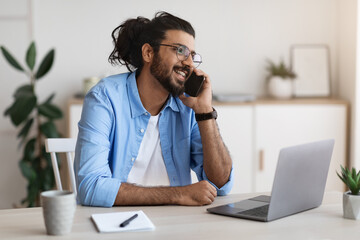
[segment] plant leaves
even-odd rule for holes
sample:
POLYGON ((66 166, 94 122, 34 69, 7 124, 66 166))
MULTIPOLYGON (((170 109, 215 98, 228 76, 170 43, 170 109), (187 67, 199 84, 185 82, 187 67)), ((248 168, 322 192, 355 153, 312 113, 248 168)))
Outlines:
POLYGON ((59 136, 59 135, 56 129, 55 124, 51 121, 44 123, 40 125, 40 129, 43 135, 48 138, 58 138, 59 136))
POLYGON ((352 168, 352 175, 351 173, 352 179, 354 179, 355 181, 356 177, 356 169, 354 168, 352 168))
MULTIPOLYGON (((19 87, 15 92, 13 96, 16 98, 27 97, 33 96, 34 95, 32 86, 27 84, 19 87)), ((15 104, 13 104, 5 110, 4 115, 6 116, 10 114, 11 114, 14 109, 13 106, 15 104)))
POLYGON ((9 115, 12 111, 13 109, 12 108, 13 104, 7 108, 4 112, 4 116, 5 116, 9 115))
POLYGON ((36 55, 36 49, 35 44, 36 43, 32 42, 29 47, 27 51, 26 58, 26 62, 30 70, 32 71, 35 65, 36 55))
POLYGON ((347 183, 343 176, 339 175, 339 174, 337 171, 336 173, 341 180, 347 185, 347 183))
POLYGON ((22 138, 26 138, 31 127, 34 120, 33 118, 32 118, 28 120, 20 131, 18 135, 17 134, 17 138, 24 137, 22 138))
POLYGON ((6 109, 6 113, 9 112, 11 120, 15 126, 17 126, 25 120, 26 120, 29 115, 33 110, 36 105, 37 101, 37 99, 35 95, 29 95, 31 96, 26 96, 18 97, 10 108, 12 109, 6 109))
POLYGON ((11 66, 12 66, 16 69, 20 71, 24 71, 23 67, 18 63, 18 62, 10 53, 5 47, 2 46, 0 47, 3 54, 5 58, 11 66))
POLYGON ((51 68, 54 60, 55 50, 53 49, 49 51, 42 61, 36 73, 35 78, 38 79, 39 79, 48 73, 48 72, 51 68))
POLYGON ((33 88, 32 86, 27 84, 28 85, 23 85, 18 88, 15 92, 13 96, 16 98, 22 97, 25 96, 29 96, 34 95, 33 88))
POLYGON ((35 146, 36 142, 36 138, 33 138, 31 139, 27 142, 25 146, 23 156, 24 154, 24 160, 31 162, 34 161, 35 146))
POLYGON ((34 180, 30 181, 29 182, 28 189, 27 202, 30 204, 27 206, 32 207, 36 206, 36 199, 38 198, 41 191, 40 187, 39 182, 38 176, 36 176, 34 180))
POLYGON ((50 103, 54 97, 55 95, 55 93, 52 94, 46 99, 44 103, 50 103))
POLYGON ((352 195, 358 195, 360 190, 360 171, 357 173, 355 168, 351 168, 351 171, 349 168, 345 167, 345 168, 341 165, 340 164, 341 170, 341 176, 337 171, 336 173, 338 176, 345 184, 350 190, 352 195))
POLYGON ((52 104, 48 103, 44 103, 38 106, 38 108, 39 114, 40 114, 51 119, 57 119, 62 117, 62 111, 56 106, 52 104))
POLYGON ((19 162, 19 166, 24 177, 30 181, 34 180, 36 177, 36 173, 32 168, 29 162, 21 161, 19 162))

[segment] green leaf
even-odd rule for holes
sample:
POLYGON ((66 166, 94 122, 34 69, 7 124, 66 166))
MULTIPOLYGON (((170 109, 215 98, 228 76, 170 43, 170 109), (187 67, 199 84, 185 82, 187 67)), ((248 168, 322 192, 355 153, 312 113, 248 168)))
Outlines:
POLYGON ((19 165, 22 173, 24 177, 30 181, 35 179, 36 177, 36 173, 32 168, 30 164, 30 163, 24 161, 20 161, 19 165))
POLYGON ((44 103, 50 103, 54 97, 55 95, 55 93, 52 94, 46 99, 44 103))
POLYGON ((48 103, 44 103, 38 106, 39 115, 40 114, 51 119, 57 119, 62 117, 62 111, 56 106, 52 104, 48 103))
POLYGON ((40 125, 40 129, 43 134, 44 135, 48 138, 57 138, 59 137, 58 133, 56 129, 56 127, 52 121, 48 121, 50 122, 42 123, 44 124, 40 125))
POLYGON ((23 85, 18 88, 15 92, 13 96, 16 98, 22 97, 25 96, 30 96, 34 95, 33 88, 32 86, 27 84, 28 85, 23 85))
POLYGON ((12 112, 13 108, 12 109, 13 104, 7 108, 4 112, 4 116, 6 116, 10 114, 12 112))
POLYGON ((34 120, 32 117, 31 119, 30 119, 24 124, 23 128, 22 128, 17 136, 17 138, 21 137, 26 138, 29 131, 31 127, 34 120))
POLYGON ((24 96, 17 98, 11 107, 10 106, 11 110, 6 110, 6 112, 9 112, 11 120, 15 126, 17 126, 25 120, 26 120, 29 115, 33 110, 36 105, 37 101, 37 99, 35 95, 31 95, 29 96, 24 96))
POLYGON ((16 69, 20 71, 24 71, 23 67, 18 63, 18 62, 10 53, 5 47, 2 46, 0 47, 3 54, 5 58, 11 66, 12 66, 16 69))
POLYGON ((352 174, 351 175, 352 179, 354 179, 355 181, 356 177, 356 169, 354 168, 352 168, 352 174))
POLYGON ((347 183, 345 179, 343 179, 345 178, 340 175, 339 174, 337 171, 336 173, 341 180, 347 185, 347 183))
POLYGON ((32 42, 29 47, 27 51, 26 58, 26 62, 28 66, 31 69, 29 70, 33 70, 35 64, 36 56, 36 49, 35 44, 36 43, 32 42))
POLYGON ((24 160, 26 160, 30 162, 34 161, 35 146, 36 142, 36 138, 33 138, 31 139, 27 142, 25 146, 23 156, 24 154, 24 160))
POLYGON ((41 191, 39 187, 40 187, 37 179, 38 177, 37 175, 36 177, 32 182, 31 180, 28 186, 28 193, 27 200, 28 198, 29 207, 34 207, 36 204, 36 200, 38 197, 41 191))
POLYGON ((38 70, 35 76, 36 79, 39 79, 48 73, 48 72, 51 68, 54 60, 55 50, 53 49, 49 51, 42 61, 38 70))

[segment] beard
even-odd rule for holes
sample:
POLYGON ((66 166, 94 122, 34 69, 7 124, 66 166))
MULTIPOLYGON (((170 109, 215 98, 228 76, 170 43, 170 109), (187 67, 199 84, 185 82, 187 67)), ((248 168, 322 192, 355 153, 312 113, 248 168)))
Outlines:
POLYGON ((177 97, 183 94, 185 90, 184 82, 180 81, 175 78, 174 79, 171 75, 174 70, 178 70, 182 69, 188 73, 186 78, 187 78, 190 72, 190 68, 186 66, 184 67, 180 67, 176 66, 172 68, 174 69, 168 70, 170 69, 162 60, 158 53, 154 53, 154 60, 150 67, 150 72, 159 82, 173 97, 177 97))

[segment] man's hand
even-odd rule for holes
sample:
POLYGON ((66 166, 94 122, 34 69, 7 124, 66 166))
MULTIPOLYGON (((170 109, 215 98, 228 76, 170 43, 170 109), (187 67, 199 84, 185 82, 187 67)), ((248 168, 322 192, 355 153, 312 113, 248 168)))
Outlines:
POLYGON ((180 95, 179 98, 184 104, 185 105, 193 109, 195 113, 207 113, 212 111, 212 91, 210 79, 208 75, 204 72, 203 71, 198 69, 194 69, 193 71, 198 75, 203 75, 205 78, 202 88, 198 96, 196 97, 187 97, 184 95, 180 95))
POLYGON ((203 181, 186 186, 182 187, 179 187, 180 192, 179 205, 196 205, 198 206, 203 205, 207 205, 212 203, 217 195, 217 192, 215 187, 211 185, 208 181, 203 180, 203 181))

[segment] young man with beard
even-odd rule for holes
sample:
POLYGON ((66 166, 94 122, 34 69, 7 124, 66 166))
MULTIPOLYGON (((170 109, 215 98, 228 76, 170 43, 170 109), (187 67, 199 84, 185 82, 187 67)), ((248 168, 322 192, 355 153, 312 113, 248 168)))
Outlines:
POLYGON ((114 205, 155 205, 168 204, 191 205, 203 205, 212 203, 217 195, 226 195, 232 188, 232 161, 219 133, 215 118, 216 113, 212 106, 212 95, 210 79, 207 74, 196 68, 201 62, 201 56, 195 52, 194 42, 195 32, 189 22, 165 12, 160 12, 151 20, 141 17, 127 20, 114 30, 112 34, 115 47, 109 58, 110 62, 126 65, 130 72, 107 77, 89 91, 85 98, 79 128, 75 159, 75 168, 78 190, 78 201, 85 205, 110 207, 114 205), (184 95, 184 83, 193 71, 206 77, 200 94, 196 97, 188 97, 184 95), (191 184, 190 168, 197 174, 199 182, 191 184))

